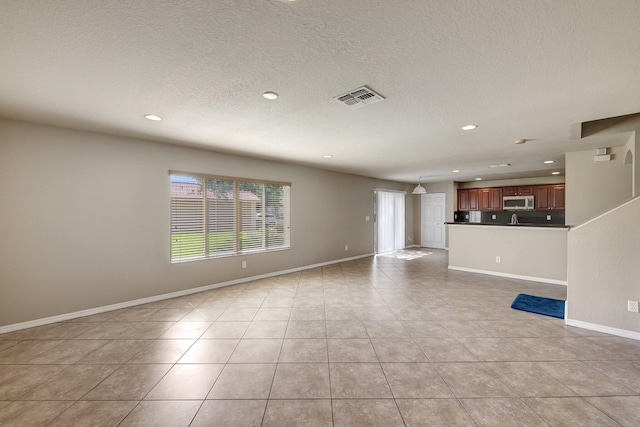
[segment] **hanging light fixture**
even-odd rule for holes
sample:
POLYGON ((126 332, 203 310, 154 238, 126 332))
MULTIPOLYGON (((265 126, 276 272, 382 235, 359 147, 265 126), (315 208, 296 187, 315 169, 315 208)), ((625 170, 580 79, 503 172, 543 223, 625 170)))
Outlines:
POLYGON ((426 194, 427 192, 425 188, 421 185, 421 178, 423 177, 419 177, 419 182, 412 192, 412 194, 426 194))

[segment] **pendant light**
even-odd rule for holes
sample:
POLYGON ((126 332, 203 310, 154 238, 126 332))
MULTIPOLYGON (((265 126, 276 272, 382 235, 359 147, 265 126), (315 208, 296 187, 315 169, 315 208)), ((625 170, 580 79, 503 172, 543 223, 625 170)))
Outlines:
POLYGON ((426 194, 427 192, 425 188, 421 185, 421 178, 423 177, 419 177, 419 182, 412 192, 412 194, 426 194))

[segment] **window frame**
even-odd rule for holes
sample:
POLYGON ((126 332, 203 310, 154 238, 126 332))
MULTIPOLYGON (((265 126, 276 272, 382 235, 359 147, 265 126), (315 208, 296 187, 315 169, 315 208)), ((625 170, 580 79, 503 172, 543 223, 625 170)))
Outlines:
MULTIPOLYGON (((291 249, 291 189, 292 185, 290 182, 206 174, 173 170, 169 170, 170 208, 170 224, 169 235, 170 239, 169 258, 172 264, 179 263, 279 251, 291 249), (201 180, 202 195, 193 199, 202 201, 202 207, 198 217, 202 230, 202 253, 195 255, 180 256, 174 255, 174 228, 180 226, 179 222, 174 220, 174 210, 180 208, 177 201, 174 209, 173 176, 201 180), (212 222, 208 212, 211 201, 208 190, 209 180, 232 181, 233 203, 232 227, 233 244, 231 250, 220 252, 212 252, 210 244, 212 222), (262 218, 262 230, 250 230, 264 233, 261 238, 262 247, 250 247, 242 248, 242 240, 247 231, 244 221, 248 218, 241 195, 240 196, 242 183, 262 186, 262 194, 259 198, 260 212, 258 218, 262 218), (282 245, 273 245, 273 241, 270 241, 267 218, 269 214, 268 209, 274 207, 267 197, 267 186, 282 186, 281 201, 275 205, 279 212, 281 209, 282 245)), ((196 243, 195 252, 199 250, 196 243)))

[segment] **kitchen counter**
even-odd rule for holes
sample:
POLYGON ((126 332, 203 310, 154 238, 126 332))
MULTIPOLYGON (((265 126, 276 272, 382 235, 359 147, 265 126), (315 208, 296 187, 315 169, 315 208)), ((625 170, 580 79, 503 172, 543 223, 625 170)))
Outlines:
POLYGON ((553 228, 561 228, 565 229, 569 228, 569 226, 562 224, 533 223, 520 223, 516 224, 504 223, 494 223, 482 222, 478 223, 464 222, 447 222, 446 225, 451 225, 482 226, 491 226, 514 227, 530 227, 553 228))
POLYGON ((449 269, 480 273, 540 282, 567 285, 567 240, 570 227, 558 224, 518 224, 512 225, 504 223, 448 223, 449 243, 449 269))

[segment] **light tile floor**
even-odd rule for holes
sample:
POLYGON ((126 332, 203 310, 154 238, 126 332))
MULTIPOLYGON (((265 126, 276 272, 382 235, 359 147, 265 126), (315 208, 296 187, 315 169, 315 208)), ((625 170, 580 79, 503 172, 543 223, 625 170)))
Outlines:
POLYGON ((519 425, 640 426, 640 342, 565 326, 563 321, 509 309, 512 301, 519 292, 564 299, 567 290, 563 287, 447 270, 447 252, 423 249, 405 251, 276 277, 35 328, 0 335, 0 425, 112 426, 294 426, 404 426, 514 426, 519 425))

